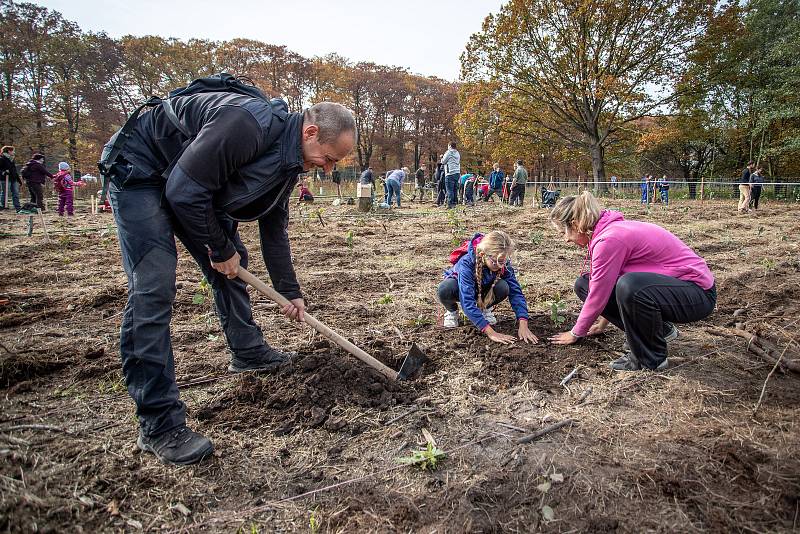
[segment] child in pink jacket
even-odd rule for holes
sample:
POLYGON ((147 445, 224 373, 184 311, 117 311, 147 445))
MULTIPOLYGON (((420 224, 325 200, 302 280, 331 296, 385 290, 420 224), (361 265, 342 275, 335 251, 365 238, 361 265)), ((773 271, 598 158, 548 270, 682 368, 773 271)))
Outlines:
POLYGON ((667 369, 667 343, 679 335, 673 323, 686 323, 702 320, 714 311, 717 296, 714 278, 705 261, 677 237, 658 225, 636 221, 626 221, 621 213, 602 209, 593 195, 586 190, 579 196, 564 197, 551 212, 551 221, 564 235, 565 240, 586 248, 591 270, 576 280, 575 292, 584 303, 573 330, 555 335, 549 339, 555 344, 572 344, 582 337, 602 333, 610 322, 625 331, 629 352, 611 364, 613 370, 667 369))
POLYGON ((73 189, 75 184, 71 174, 69 164, 65 162, 59 162, 59 172, 53 178, 54 188, 58 195, 59 200, 58 205, 58 212, 59 216, 64 216, 65 207, 68 216, 74 216, 74 193, 73 189))

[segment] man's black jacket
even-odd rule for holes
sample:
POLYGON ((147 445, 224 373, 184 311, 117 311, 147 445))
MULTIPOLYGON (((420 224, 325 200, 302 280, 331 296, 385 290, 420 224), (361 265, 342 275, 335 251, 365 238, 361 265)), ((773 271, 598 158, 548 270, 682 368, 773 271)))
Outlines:
POLYGON ((8 176, 9 182, 16 181, 20 181, 17 169, 15 164, 13 160, 3 155, 0 155, 0 180, 4 180, 6 175, 8 176))
POLYGON ((303 167, 301 142, 302 114, 287 113, 283 100, 274 99, 270 102, 233 93, 214 92, 171 98, 170 102, 182 128, 172 123, 160 105, 141 116, 122 152, 122 157, 128 164, 126 177, 117 177, 118 185, 125 186, 166 176, 165 196, 180 225, 191 240, 208 251, 212 261, 221 262, 233 257, 235 249, 218 222, 218 216, 228 216, 240 221, 258 220, 264 259, 276 290, 290 299, 302 297, 292 264, 287 230, 289 197, 303 167))

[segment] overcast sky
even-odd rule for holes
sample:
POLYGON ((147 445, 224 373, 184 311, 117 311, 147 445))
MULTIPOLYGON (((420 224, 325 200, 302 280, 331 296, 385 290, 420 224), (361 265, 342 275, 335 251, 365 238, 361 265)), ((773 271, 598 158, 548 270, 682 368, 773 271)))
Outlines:
POLYGON ((307 57, 335 52, 354 61, 371 61, 379 64, 406 67, 413 73, 436 76, 453 81, 458 79, 460 70, 459 58, 471 34, 479 31, 486 15, 499 10, 503 0, 404 0, 391 2, 360 0, 296 0, 280 2, 249 0, 33 0, 38 4, 60 12, 66 19, 74 21, 85 31, 104 31, 112 37, 154 35, 184 39, 195 38, 226 40, 237 37, 249 38, 287 47, 307 57))

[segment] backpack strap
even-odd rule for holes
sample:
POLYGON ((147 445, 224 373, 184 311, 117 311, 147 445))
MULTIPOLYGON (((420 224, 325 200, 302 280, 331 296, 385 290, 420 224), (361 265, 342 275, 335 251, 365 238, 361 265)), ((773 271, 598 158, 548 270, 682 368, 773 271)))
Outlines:
POLYGON ((107 196, 110 183, 110 175, 111 169, 127 142, 135 126, 141 111, 146 107, 154 107, 161 103, 161 99, 157 97, 151 97, 133 111, 115 137, 109 151, 103 159, 98 162, 98 168, 100 173, 103 178, 103 187, 99 202, 104 203, 107 196))

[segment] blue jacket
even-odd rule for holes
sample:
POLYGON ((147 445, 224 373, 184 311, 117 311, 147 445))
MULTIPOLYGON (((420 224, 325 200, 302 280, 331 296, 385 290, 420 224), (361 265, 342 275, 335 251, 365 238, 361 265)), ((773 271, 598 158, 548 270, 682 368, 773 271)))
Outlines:
MULTIPOLYGON (((475 325, 482 332, 489 324, 483 316, 482 311, 478 308, 475 276, 476 256, 474 245, 475 239, 484 234, 476 233, 470 241, 467 253, 462 256, 452 268, 445 271, 444 278, 457 278, 459 286, 459 298, 462 309, 465 314, 475 325)), ((490 286, 498 275, 509 284, 509 300, 517 319, 529 319, 527 304, 521 288, 516 278, 514 269, 509 259, 504 269, 494 274, 488 267, 484 266, 482 272, 482 281, 484 289, 490 286)))
POLYGON ((491 189, 498 190, 503 188, 503 181, 505 177, 505 173, 501 170, 497 171, 493 171, 490 175, 489 180, 489 185, 491 189))

